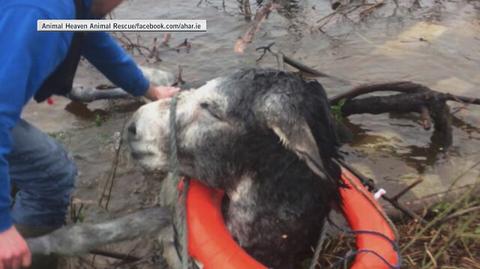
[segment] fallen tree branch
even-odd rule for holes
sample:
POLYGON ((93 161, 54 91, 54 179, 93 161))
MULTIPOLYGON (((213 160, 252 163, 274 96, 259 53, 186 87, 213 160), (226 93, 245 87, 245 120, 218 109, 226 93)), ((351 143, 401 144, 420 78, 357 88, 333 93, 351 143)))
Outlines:
POLYGON ((35 238, 27 239, 27 243, 31 252, 34 254, 48 255, 53 254, 65 256, 73 256, 85 254, 103 245, 132 239, 146 235, 155 234, 171 223, 171 215, 169 210, 163 207, 157 207, 155 208, 145 209, 107 222, 95 224, 78 224, 61 228, 47 235, 35 238))
POLYGON ((344 99, 346 100, 355 98, 358 96, 367 94, 375 92, 386 92, 388 91, 404 93, 411 93, 416 92, 420 90, 429 90, 428 88, 422 85, 410 82, 402 81, 400 82, 385 83, 377 84, 365 85, 357 87, 345 93, 340 94, 330 98, 330 103, 334 105, 338 103, 340 100, 344 99))
POLYGON ((355 114, 362 114, 366 113, 371 114, 378 114, 392 112, 406 113, 411 112, 420 112, 422 106, 429 107, 427 102, 434 96, 429 92, 419 92, 421 93, 404 94, 400 94, 385 96, 375 96, 358 99, 350 99, 346 100, 342 109, 342 114, 345 116, 349 116, 355 114))
POLYGON ((386 92, 390 91, 402 93, 407 93, 430 92, 432 97, 440 101, 452 101, 459 102, 467 104, 473 104, 480 105, 480 98, 474 98, 450 94, 451 93, 444 93, 435 91, 423 85, 407 81, 399 81, 401 82, 381 83, 379 84, 365 85, 357 87, 348 92, 338 95, 330 99, 330 103, 333 104, 339 103, 338 102, 343 99, 352 99, 365 94, 377 92, 386 92))
POLYGON ((462 96, 455 95, 448 93, 443 94, 445 95, 446 100, 460 102, 462 102, 466 104, 471 104, 480 105, 480 98, 474 98, 462 96))
POLYGON ((445 147, 450 146, 452 141, 452 131, 450 110, 447 101, 460 102, 466 104, 476 104, 480 105, 480 99, 439 92, 432 90, 425 86, 410 82, 395 82, 361 86, 355 88, 348 92, 336 96, 330 99, 330 104, 334 106, 342 103, 341 110, 342 117, 346 117, 356 114, 377 114, 394 112, 397 113, 409 113, 411 112, 420 113, 422 126, 427 130, 430 129, 433 122, 435 132, 433 137, 445 147), (383 96, 372 96, 361 98, 356 98, 362 95, 379 92, 397 92, 398 94, 383 96))
POLYGON ((250 26, 243 36, 238 39, 235 44, 234 49, 235 53, 243 54, 248 44, 252 43, 254 37, 260 28, 261 23, 265 20, 272 11, 279 7, 271 1, 267 3, 257 11, 253 20, 250 26))

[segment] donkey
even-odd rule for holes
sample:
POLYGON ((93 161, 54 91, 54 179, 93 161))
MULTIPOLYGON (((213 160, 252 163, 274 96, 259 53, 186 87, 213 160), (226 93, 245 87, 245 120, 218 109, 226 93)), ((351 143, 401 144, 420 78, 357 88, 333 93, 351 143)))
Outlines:
MULTIPOLYGON (((176 127, 180 175, 198 179, 209 186, 224 189, 226 195, 223 204, 223 213, 227 227, 236 241, 253 257, 268 267, 279 268, 298 268, 299 263, 310 254, 323 228, 324 222, 332 207, 340 206, 340 168, 332 159, 338 157, 339 144, 325 91, 317 81, 307 81, 291 73, 270 69, 244 69, 227 76, 214 79, 199 88, 181 92, 178 97, 175 123, 176 127)), ((128 139, 133 157, 148 171, 165 172, 169 170, 170 100, 160 100, 143 106, 135 113, 128 127, 128 139)))

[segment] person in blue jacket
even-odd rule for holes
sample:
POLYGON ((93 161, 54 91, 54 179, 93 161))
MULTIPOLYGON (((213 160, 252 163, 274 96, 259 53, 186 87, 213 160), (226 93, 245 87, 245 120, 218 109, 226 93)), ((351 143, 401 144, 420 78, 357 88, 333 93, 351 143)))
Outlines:
POLYGON ((31 255, 23 237, 19 231, 24 230, 50 231, 63 225, 77 171, 75 164, 59 143, 24 120, 20 118, 24 105, 33 97, 40 102, 52 95, 66 95, 71 89, 74 75, 81 56, 83 56, 115 84, 135 96, 146 96, 153 100, 174 95, 178 89, 170 87, 158 87, 149 83, 131 57, 106 32, 37 32, 37 19, 51 19, 100 18, 115 8, 123 0, 0 0, 0 269, 14 269, 31 266, 31 255), (12 183, 18 190, 13 203, 10 196, 12 183))

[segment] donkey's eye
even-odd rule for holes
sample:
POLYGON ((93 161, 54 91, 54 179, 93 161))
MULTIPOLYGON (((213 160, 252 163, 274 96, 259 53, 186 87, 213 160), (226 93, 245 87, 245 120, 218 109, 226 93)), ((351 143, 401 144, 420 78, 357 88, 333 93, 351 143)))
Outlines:
POLYGON ((217 111, 216 106, 216 105, 212 104, 214 105, 204 102, 202 103, 200 103, 200 107, 205 110, 208 111, 209 114, 219 120, 222 120, 222 117, 218 114, 221 114, 217 111))

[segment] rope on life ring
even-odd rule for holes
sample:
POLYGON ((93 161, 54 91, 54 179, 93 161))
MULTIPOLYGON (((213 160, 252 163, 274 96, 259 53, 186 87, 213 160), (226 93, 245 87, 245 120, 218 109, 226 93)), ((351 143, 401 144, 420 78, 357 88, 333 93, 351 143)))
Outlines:
POLYGON ((350 269, 386 269, 399 268, 400 258, 396 242, 396 235, 395 230, 379 203, 375 200, 372 194, 364 187, 359 178, 342 166, 342 173, 341 178, 348 188, 341 188, 340 191, 343 202, 342 212, 356 238, 356 243, 355 260, 350 269))
MULTIPOLYGON (((220 190, 209 188, 197 180, 191 179, 186 204, 187 209, 189 253, 195 259, 202 264, 204 269, 268 269, 266 267, 247 254, 233 239, 225 225, 221 210, 221 204, 224 193, 220 190)), ((397 251, 392 243, 396 240, 395 231, 386 218, 381 207, 356 176, 342 167, 342 181, 349 187, 340 189, 343 200, 343 213, 356 237, 357 249, 354 262, 350 269, 384 269, 397 268, 391 264, 398 264, 400 260, 397 251)))

